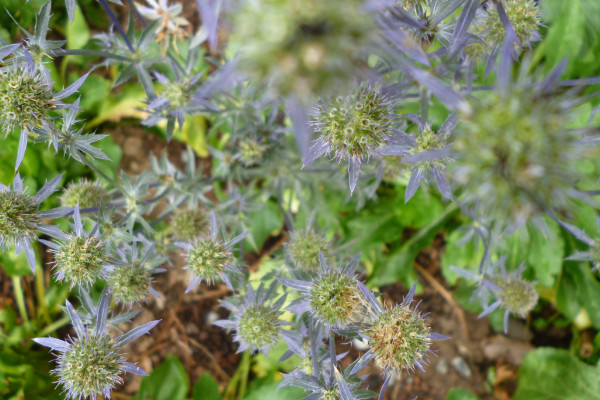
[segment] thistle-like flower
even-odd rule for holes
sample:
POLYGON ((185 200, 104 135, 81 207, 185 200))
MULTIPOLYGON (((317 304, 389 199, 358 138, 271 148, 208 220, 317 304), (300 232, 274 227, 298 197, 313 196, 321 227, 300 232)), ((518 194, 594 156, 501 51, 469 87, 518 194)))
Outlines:
POLYGON ((186 293, 192 290, 202 281, 212 284, 218 281, 222 281, 226 283, 228 287, 233 288, 232 284, 228 275, 232 273, 237 274, 241 273, 239 269, 235 264, 235 258, 233 254, 233 247, 244 239, 248 232, 245 232, 226 242, 219 238, 217 222, 215 213, 211 211, 210 222, 210 230, 208 235, 204 235, 186 242, 178 242, 174 244, 188 252, 186 254, 187 262, 186 269, 189 271, 192 278, 190 284, 186 289, 186 293))
POLYGON ((315 321, 321 324, 328 330, 342 327, 356 321, 362 309, 360 294, 355 284, 356 279, 355 272, 360 259, 360 255, 356 256, 342 268, 335 268, 326 261, 324 255, 320 252, 319 257, 320 266, 319 273, 311 282, 295 279, 278 278, 280 282, 285 285, 301 292, 303 296, 292 302, 288 309, 298 315, 308 312, 315 321))
POLYGON ((536 282, 529 282, 521 277, 522 273, 525 268, 525 264, 523 261, 517 270, 507 272, 505 265, 506 257, 502 256, 497 263, 491 265, 482 275, 477 275, 467 270, 459 268, 452 267, 452 270, 458 274, 470 279, 474 280, 480 285, 485 286, 496 299, 490 304, 484 304, 484 310, 480 313, 479 318, 484 317, 502 306, 505 310, 504 317, 504 333, 508 333, 508 327, 510 314, 521 316, 523 319, 537 305, 538 299, 538 294, 535 288, 536 282))
POLYGON ((109 193, 103 185, 97 182, 90 181, 84 178, 80 178, 77 182, 71 182, 66 188, 60 198, 61 206, 73 208, 78 205, 82 209, 97 207, 102 203, 107 204, 110 198, 109 193))
POLYGON ((170 229, 174 238, 180 240, 188 241, 197 238, 206 233, 209 227, 209 215, 206 209, 199 207, 195 208, 187 209, 177 209, 172 217, 170 225, 170 229))
POLYGON ((61 282, 66 281, 72 289, 76 284, 86 287, 90 286, 103 277, 104 269, 109 261, 104 242, 100 238, 98 223, 94 226, 93 230, 89 233, 84 230, 78 205, 74 211, 74 225, 73 223, 74 234, 68 234, 66 238, 60 242, 52 242, 39 240, 50 248, 54 255, 54 274, 56 279, 61 282))
POLYGON ((105 267, 105 272, 107 284, 116 302, 130 309, 135 304, 143 303, 149 295, 160 298, 159 294, 152 286, 154 274, 163 272, 166 270, 158 267, 168 261, 167 257, 159 255, 155 252, 155 245, 148 243, 142 245, 138 242, 133 242, 122 246, 116 250, 119 259, 118 263, 110 264, 105 267))
POLYGON ((373 16, 366 11, 362 0, 335 0, 323 1, 311 0, 299 3, 295 0, 259 0, 245 2, 234 17, 234 31, 232 40, 240 44, 240 68, 257 80, 270 82, 270 89, 274 94, 286 96, 294 95, 304 99, 315 93, 333 93, 343 91, 356 76, 361 74, 362 57, 373 41, 374 33, 373 16))
POLYGON ((275 282, 266 290, 262 283, 256 291, 248 284, 247 291, 240 304, 235 304, 229 301, 221 301, 222 305, 231 311, 230 319, 216 321, 214 324, 223 328, 235 330, 234 340, 240 344, 238 352, 249 350, 253 352, 259 351, 266 354, 281 338, 291 347, 298 347, 296 340, 290 332, 282 329, 284 322, 279 318, 282 313, 281 309, 286 299, 285 294, 274 300, 276 286, 275 282))
POLYGON ((362 83, 353 93, 345 97, 338 97, 329 104, 319 104, 314 111, 314 117, 311 123, 318 137, 310 149, 311 153, 304 165, 308 164, 322 155, 327 154, 339 163, 345 159, 348 163, 349 182, 351 193, 355 189, 362 163, 367 162, 372 158, 379 158, 385 154, 391 154, 392 144, 396 136, 394 105, 390 97, 383 92, 380 87, 373 84, 362 83))
POLYGON ((576 167, 576 161, 582 158, 585 147, 581 145, 582 135, 569 125, 573 114, 571 110, 582 101, 574 96, 574 91, 564 93, 553 86, 561 71, 557 69, 543 82, 526 82, 511 83, 505 88, 498 88, 488 96, 473 101, 473 113, 461 115, 461 122, 455 130, 452 151, 457 160, 453 178, 464 190, 465 204, 473 206, 474 210, 494 217, 496 227, 515 229, 533 218, 538 218, 546 213, 557 214, 568 209, 571 197, 582 197, 581 193, 576 192, 575 185, 581 174, 576 167))
POLYGON ((17 254, 23 249, 33 273, 35 271, 36 257, 31 242, 37 240, 37 233, 46 234, 54 238, 63 239, 67 237, 56 226, 43 224, 42 218, 57 218, 68 214, 71 210, 67 208, 58 208, 45 211, 39 211, 41 203, 45 200, 54 192, 62 177, 62 174, 45 184, 35 196, 31 196, 23 191, 23 181, 18 173, 13 180, 12 188, 0 184, 0 249, 5 250, 11 246, 15 247, 17 254))
POLYGON ((308 273, 316 271, 319 265, 319 254, 321 253, 327 260, 331 255, 331 250, 329 242, 323 233, 315 230, 309 226, 303 229, 293 231, 290 236, 285 246, 287 257, 293 266, 300 271, 308 273))
POLYGON ((415 367, 422 371, 427 361, 427 353, 431 352, 430 348, 433 340, 446 340, 446 336, 431 332, 428 322, 415 306, 411 306, 416 288, 416 282, 402 303, 391 307, 383 306, 376 298, 374 294, 360 282, 357 283, 369 308, 371 321, 359 324, 359 335, 369 344, 369 349, 355 366, 353 372, 357 372, 372 360, 385 371, 388 380, 392 372, 399 373, 403 371, 413 371, 415 367))
POLYGON ((107 332, 107 319, 110 297, 108 293, 104 292, 98 304, 93 323, 85 326, 78 313, 68 301, 65 304, 76 334, 75 338, 70 337, 65 341, 53 338, 37 338, 33 339, 36 343, 50 348, 56 355, 57 368, 51 372, 58 377, 58 384, 63 387, 67 399, 79 400, 89 398, 95 400, 99 395, 110 399, 110 394, 114 387, 122 383, 122 373, 128 372, 140 375, 147 375, 143 370, 134 364, 125 361, 120 352, 120 348, 126 344, 149 332, 159 321, 153 321, 135 328, 127 333, 114 337, 107 332))

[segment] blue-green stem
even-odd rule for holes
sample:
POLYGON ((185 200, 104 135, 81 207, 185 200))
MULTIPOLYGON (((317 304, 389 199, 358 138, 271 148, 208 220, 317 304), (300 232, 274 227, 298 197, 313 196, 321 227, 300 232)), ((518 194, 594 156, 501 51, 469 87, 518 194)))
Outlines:
POLYGON ((48 311, 46 298, 45 293, 44 274, 42 268, 38 265, 36 265, 36 271, 34 280, 35 284, 36 295, 38 299, 38 313, 43 319, 46 324, 50 324, 51 320, 48 311))

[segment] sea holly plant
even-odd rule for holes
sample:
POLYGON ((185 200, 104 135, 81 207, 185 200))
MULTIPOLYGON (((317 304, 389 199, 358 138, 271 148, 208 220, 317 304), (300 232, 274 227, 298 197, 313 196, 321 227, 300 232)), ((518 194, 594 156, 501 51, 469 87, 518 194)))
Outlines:
MULTIPOLYGON (((565 43, 544 42, 543 33, 550 30, 538 0, 199 0, 191 3, 163 0, 78 2, 67 0, 65 6, 47 1, 39 7, 33 26, 18 26, 22 40, 0 41, 0 152, 11 160, 0 186, 0 249, 24 253, 33 272, 37 268, 36 249, 46 256, 35 278, 36 298, 41 301, 45 275, 67 292, 79 292, 79 311, 68 301, 65 309, 75 329, 75 337, 34 339, 57 354, 57 380, 69 400, 107 397, 125 379, 123 372, 144 373, 123 358, 123 345, 150 331, 157 321, 120 333, 141 310, 160 298, 157 273, 189 274, 185 293, 220 285, 229 293, 220 302, 230 314, 214 323, 230 332, 240 352, 265 353, 286 346, 285 356, 300 355, 302 363, 284 374, 282 385, 303 388, 306 399, 349 400, 384 396, 393 376, 425 370, 435 342, 447 337, 432 332, 432 321, 414 305, 415 285, 399 305, 383 304, 367 286, 382 276, 407 276, 419 247, 437 232, 468 231, 462 242, 483 248, 477 273, 466 268, 474 262, 461 259, 441 271, 447 279, 452 271, 477 283, 473 295, 481 301, 482 317, 502 307, 506 333, 511 314, 525 318, 543 302, 558 303, 555 286, 545 287, 560 271, 546 271, 540 243, 527 247, 516 239, 533 230, 544 238, 575 236, 568 259, 600 265, 600 243, 575 222, 582 209, 597 213, 598 141, 598 77, 574 75, 570 67, 580 60, 553 63, 535 48, 570 48, 570 36, 558 34, 565 43), (142 139, 143 152, 153 153, 159 137, 188 143, 186 150, 176 144, 133 168, 120 169, 108 134, 98 134, 89 127, 111 130, 137 124, 153 140, 142 139), (94 21, 94 37, 81 48, 74 48, 73 33, 99 12, 106 13, 106 21, 94 21), (364 371, 383 371, 383 384, 367 392, 364 371), (339 349, 352 339, 366 351, 359 358, 339 349), (24 186, 23 174, 28 182, 39 182, 42 187, 34 196, 24 186), (405 210, 417 213, 423 230, 413 234, 413 219, 405 210), (61 195, 52 196, 63 177, 66 183, 61 195), (505 261, 526 260, 518 266, 505 261), (46 176, 56 177, 42 186, 46 176)), ((28 321, 26 296, 15 282, 15 298, 23 324, 28 321)), ((56 329, 43 307, 39 313, 56 329)), ((447 254, 459 245, 449 240, 447 254)))
POLYGON ((100 396, 110 398, 111 390, 123 381, 122 375, 127 372, 140 375, 146 375, 145 371, 136 365, 125 361, 120 349, 128 343, 147 333, 161 321, 153 321, 137 327, 126 333, 119 335, 112 334, 108 331, 107 320, 110 301, 110 292, 103 292, 94 314, 93 322, 89 324, 84 324, 80 316, 67 300, 66 307, 76 336, 69 338, 65 341, 53 338, 35 338, 35 342, 52 350, 56 355, 57 368, 52 373, 58 377, 58 383, 62 388, 67 399, 81 399, 88 398, 95 399, 100 396))

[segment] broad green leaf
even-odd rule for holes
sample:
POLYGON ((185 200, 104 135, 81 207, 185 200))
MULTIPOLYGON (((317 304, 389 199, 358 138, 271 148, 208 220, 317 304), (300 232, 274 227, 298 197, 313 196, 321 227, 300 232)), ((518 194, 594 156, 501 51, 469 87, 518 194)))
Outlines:
POLYGON ((78 49, 83 48, 90 38, 90 30, 81 11, 80 7, 76 7, 75 10, 73 23, 67 23, 66 30, 66 34, 67 42, 66 47, 69 49, 78 49))
POLYGON ((519 380, 517 390, 513 400, 600 400, 600 368, 586 364, 580 361, 566 350, 550 348, 539 348, 526 356, 519 370, 519 380))
MULTIPOLYGON (((250 226, 252 238, 256 244, 256 248, 260 249, 268 237, 279 234, 283 226, 283 217, 277 204, 272 201, 267 201, 261 208, 250 213, 250 226)), ((252 251, 256 250, 248 239, 244 240, 244 249, 247 251, 252 251)))
POLYGON ((266 377, 268 378, 254 380, 248 389, 247 394, 244 398, 244 400, 298 400, 304 398, 305 396, 304 390, 296 387, 286 387, 279 389, 280 380, 275 381, 272 377, 266 377))
POLYGON ((450 285, 454 285, 459 276, 449 268, 454 266, 455 267, 469 270, 475 273, 479 271, 479 265, 484 253, 484 248, 480 241, 476 247, 473 240, 463 243, 458 244, 465 232, 453 231, 446 237, 446 249, 442 256, 441 263, 441 271, 444 278, 450 285))
POLYGON ((556 297, 556 302, 558 309, 573 321, 579 316, 582 310, 586 311, 592 324, 596 329, 600 329, 600 294, 600 284, 591 272, 590 267, 587 263, 575 262, 566 261, 564 266, 563 271, 559 279, 556 297))
POLYGON ((220 393, 218 384, 210 374, 205 373, 199 379, 194 386, 194 395, 193 400, 221 400, 222 397, 220 393))
POLYGON ((181 130, 175 129, 173 136, 174 138, 187 144, 194 150, 199 157, 205 157, 209 155, 206 137, 206 119, 202 116, 197 115, 195 116, 190 116, 186 118, 181 130))
POLYGON ((167 357, 163 363, 153 370, 149 376, 143 378, 138 394, 131 400, 184 400, 189 392, 188 376, 182 364, 176 356, 171 355, 167 357))

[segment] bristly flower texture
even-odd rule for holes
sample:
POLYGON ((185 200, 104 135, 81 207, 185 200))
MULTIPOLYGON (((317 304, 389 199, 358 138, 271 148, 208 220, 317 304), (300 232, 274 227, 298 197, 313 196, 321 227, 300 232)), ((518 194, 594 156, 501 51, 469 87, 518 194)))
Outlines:
POLYGON ((67 310, 76 334, 75 338, 70 337, 65 341, 53 338, 37 338, 33 339, 36 343, 50 348, 56 354, 57 368, 51 372, 59 377, 58 382, 63 388, 67 399, 80 400, 90 398, 94 400, 99 396, 109 398, 114 387, 122 383, 122 373, 128 372, 140 375, 147 375, 143 370, 134 364, 125 361, 119 351, 122 346, 149 332, 159 321, 153 321, 133 329, 127 333, 116 337, 111 336, 107 330, 107 319, 110 297, 107 292, 103 292, 95 313, 96 319, 88 326, 83 323, 78 313, 67 300, 66 304, 67 310))
POLYGON ((525 268, 525 264, 523 261, 517 270, 507 272, 505 265, 506 257, 502 256, 499 260, 480 275, 475 274, 465 269, 452 267, 452 270, 460 275, 475 281, 480 285, 487 287, 491 293, 496 299, 492 304, 484 304, 484 309, 479 318, 484 317, 502 306, 505 310, 504 317, 504 329, 505 335, 508 331, 508 327, 510 314, 517 315, 523 318, 538 304, 538 294, 535 288, 536 282, 529 282, 521 277, 522 273, 525 268))
POLYGON ((319 274, 311 281, 306 281, 295 279, 278 278, 280 282, 289 287, 300 291, 303 295, 288 307, 290 311, 298 315, 308 312, 315 322, 322 325, 328 331, 334 328, 339 328, 356 321, 358 315, 362 310, 360 294, 355 284, 356 278, 354 274, 360 260, 360 254, 343 267, 338 268, 328 264, 321 252, 319 258, 319 274))
POLYGON ((359 335, 368 342, 369 350, 362 356, 361 360, 357 365, 358 370, 374 359, 377 365, 382 368, 389 377, 392 372, 413 371, 415 367, 422 371, 427 361, 427 354, 431 352, 430 348, 433 341, 447 339, 446 336, 431 332, 428 322, 412 303, 416 287, 416 282, 401 304, 390 307, 381 305, 372 292, 361 283, 357 283, 370 309, 371 321, 359 324, 360 328, 359 335))
POLYGON ((186 293, 194 289, 202 281, 212 284, 218 281, 224 281, 232 290, 233 287, 228 274, 232 273, 236 274, 240 274, 240 270, 235 264, 235 258, 233 254, 233 247, 244 239, 248 232, 245 232, 226 242, 219 238, 218 226, 215 213, 211 211, 210 222, 210 231, 208 235, 201 236, 187 242, 176 242, 177 246, 187 251, 186 255, 187 261, 186 269, 190 272, 192 279, 189 285, 186 289, 186 293))
POLYGON ((464 189, 465 203, 494 217, 496 227, 518 228, 532 218, 539 217, 547 213, 556 214, 568 211, 571 198, 583 196, 576 191, 575 185, 581 175, 575 164, 583 155, 585 148, 581 144, 582 134, 571 127, 572 109, 580 103, 580 99, 573 98, 573 91, 552 96, 555 92, 559 94, 560 89, 554 87, 555 71, 543 82, 527 82, 511 83, 506 87, 500 87, 482 99, 473 99, 473 113, 461 115, 452 147, 457 159, 454 180, 464 189))
POLYGON ((41 240, 44 244, 51 248, 54 255, 54 273, 57 280, 61 282, 65 281, 69 283, 71 290, 75 285, 80 285, 87 288, 103 277, 104 269, 109 260, 104 243, 100 238, 98 223, 89 234, 84 230, 78 205, 74 211, 74 225, 73 223, 74 234, 69 234, 62 242, 58 243, 41 240))
POLYGON ((330 256, 330 243, 322 232, 319 232, 310 227, 298 230, 294 230, 291 234, 285 246, 287 257, 295 269, 307 273, 314 272, 318 269, 319 263, 319 254, 321 253, 327 260, 330 256))
POLYGON ((63 206, 73 208, 78 205, 82 209, 97 207, 102 203, 107 204, 110 198, 109 194, 104 186, 97 182, 90 181, 84 178, 80 178, 77 182, 71 182, 66 188, 60 198, 60 201, 63 206))
POLYGON ((229 301, 222 301, 221 305, 227 308, 231 311, 230 319, 216 321, 214 324, 225 329, 231 329, 235 330, 234 340, 240 344, 238 352, 249 350, 253 352, 259 351, 266 354, 281 338, 292 347, 299 347, 294 338, 288 331, 282 329, 283 321, 279 318, 282 313, 281 309, 286 299, 285 294, 274 300, 275 292, 277 286, 275 282, 266 290, 262 283, 256 291, 251 284, 248 284, 247 291, 240 304, 235 304, 229 301))
POLYGON ((41 203, 45 200, 54 192, 62 177, 62 174, 45 184, 34 197, 24 192, 23 181, 18 173, 13 180, 12 188, 0 183, 0 249, 4 250, 10 246, 14 246, 18 255, 23 249, 33 273, 35 271, 36 257, 31 242, 37 240, 38 232, 60 239, 66 236, 55 226, 42 223, 42 218, 53 218, 65 216, 71 209, 60 208, 43 211, 39 210, 41 203))
POLYGON ((188 209, 177 209, 174 214, 171 220, 170 227, 173 237, 177 240, 192 240, 197 238, 204 234, 206 234, 209 227, 209 214, 207 210, 200 207, 188 209))
POLYGON ((388 154, 396 134, 394 104, 390 97, 377 85, 368 83, 361 83, 353 93, 345 97, 339 97, 328 103, 319 104, 314 111, 314 116, 311 123, 315 132, 319 136, 310 149, 310 155, 305 162, 305 166, 321 156, 327 154, 339 163, 343 160, 347 160, 348 167, 350 191, 353 192, 356 186, 362 163, 367 162, 372 158, 380 158, 383 154, 388 154))

